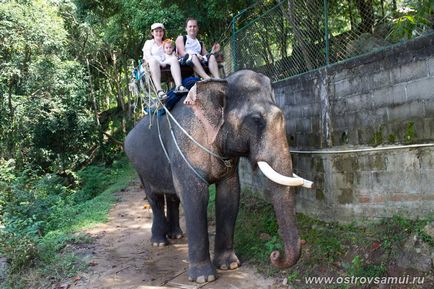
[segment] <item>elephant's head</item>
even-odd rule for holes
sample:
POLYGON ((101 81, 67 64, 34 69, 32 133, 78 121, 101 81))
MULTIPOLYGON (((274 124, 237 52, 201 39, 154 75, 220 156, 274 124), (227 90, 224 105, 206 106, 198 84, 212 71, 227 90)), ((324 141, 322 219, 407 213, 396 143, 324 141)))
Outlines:
POLYGON ((206 129, 209 143, 216 143, 225 157, 248 157, 253 169, 260 168, 267 178, 266 188, 271 197, 279 227, 279 231, 285 244, 285 254, 281 255, 278 251, 274 251, 270 257, 272 264, 280 268, 290 267, 296 263, 300 255, 300 241, 295 218, 295 193, 291 186, 311 186, 310 182, 293 175, 292 164, 286 134, 284 117, 282 111, 276 104, 270 79, 264 75, 251 71, 243 70, 230 75, 226 81, 206 81, 198 84, 188 96, 193 99, 197 96, 200 100, 193 107, 194 112, 206 129))

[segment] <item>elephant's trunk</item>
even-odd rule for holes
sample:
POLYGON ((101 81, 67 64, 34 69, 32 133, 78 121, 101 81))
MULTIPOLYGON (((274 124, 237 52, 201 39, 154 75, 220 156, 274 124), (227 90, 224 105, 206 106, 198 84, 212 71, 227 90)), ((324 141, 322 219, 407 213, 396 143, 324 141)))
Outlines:
POLYGON ((285 189, 285 192, 274 194, 272 200, 279 228, 279 232, 284 242, 284 256, 278 251, 273 251, 270 256, 271 263, 275 266, 281 269, 293 266, 298 260, 300 256, 300 243, 298 230, 296 226, 295 215, 295 195, 292 189, 285 189))

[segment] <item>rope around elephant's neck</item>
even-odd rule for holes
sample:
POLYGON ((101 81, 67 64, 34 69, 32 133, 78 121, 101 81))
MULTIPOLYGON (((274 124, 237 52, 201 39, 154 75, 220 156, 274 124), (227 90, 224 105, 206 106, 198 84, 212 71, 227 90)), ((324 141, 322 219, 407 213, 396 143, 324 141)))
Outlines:
MULTIPOLYGON (((211 151, 195 140, 179 123, 170 112, 164 104, 161 105, 164 109, 166 113, 181 130, 193 143, 199 147, 212 156, 213 156, 217 158, 222 161, 224 165, 228 168, 230 168, 234 165, 232 165, 232 160, 219 155, 211 151)), ((168 117, 169 125, 170 127, 170 122, 168 117)))
POLYGON ((166 157, 170 165, 171 161, 170 158, 166 149, 162 140, 160 128, 158 114, 157 117, 157 122, 156 120, 157 124, 157 127, 159 140, 166 157))
POLYGON ((167 116, 168 124, 170 129, 171 135, 175 145, 179 153, 190 169, 195 173, 197 177, 201 180, 208 186, 209 186, 209 184, 205 178, 193 167, 186 157, 182 151, 179 146, 175 135, 168 115, 167 116))

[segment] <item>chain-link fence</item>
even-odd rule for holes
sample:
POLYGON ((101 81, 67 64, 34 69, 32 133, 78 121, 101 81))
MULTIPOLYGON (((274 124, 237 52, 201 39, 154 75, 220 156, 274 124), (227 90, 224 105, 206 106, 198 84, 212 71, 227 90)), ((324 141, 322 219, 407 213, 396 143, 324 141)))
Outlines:
POLYGON ((378 50, 396 43, 425 34, 432 33, 434 21, 434 0, 311 0, 307 1, 297 0, 288 0, 268 5, 262 4, 257 4, 246 9, 234 17, 232 24, 232 36, 224 44, 223 52, 225 57, 225 69, 227 73, 246 68, 253 69, 267 75, 274 81, 280 80, 324 66, 378 50))

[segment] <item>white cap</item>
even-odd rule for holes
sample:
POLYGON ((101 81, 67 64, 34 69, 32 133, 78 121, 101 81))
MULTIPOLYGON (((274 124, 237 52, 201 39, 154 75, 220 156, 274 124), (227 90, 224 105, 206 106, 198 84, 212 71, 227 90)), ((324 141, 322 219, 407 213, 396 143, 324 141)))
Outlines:
POLYGON ((161 23, 155 23, 151 25, 151 31, 156 30, 154 29, 160 28, 164 30, 165 30, 165 28, 163 24, 161 23))

